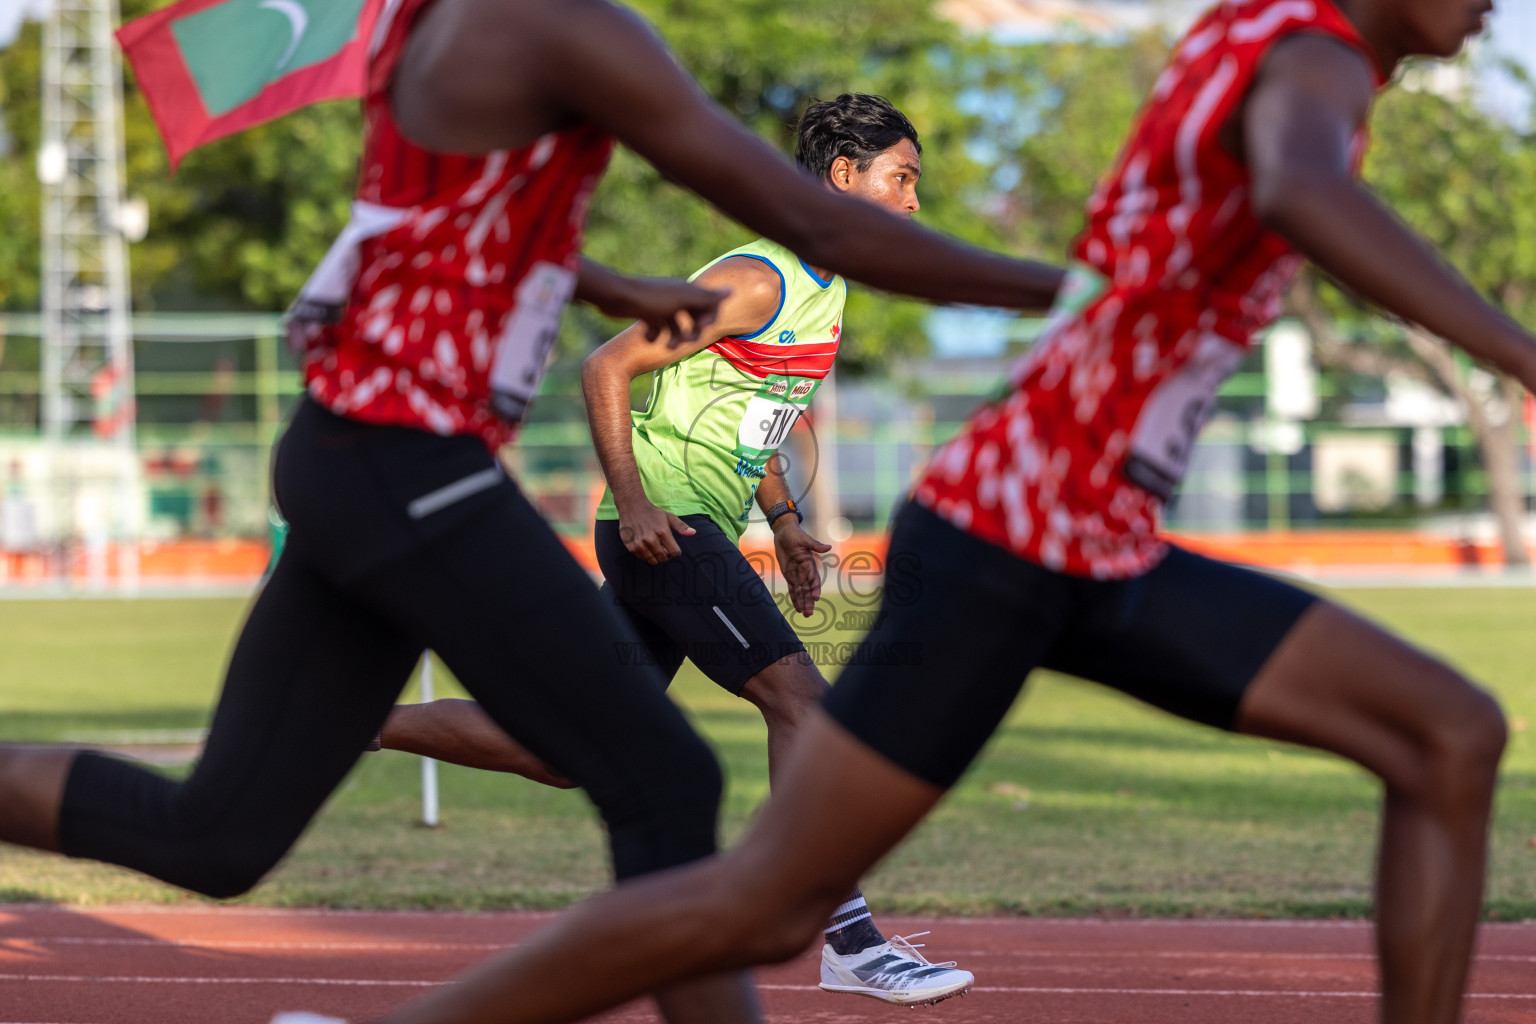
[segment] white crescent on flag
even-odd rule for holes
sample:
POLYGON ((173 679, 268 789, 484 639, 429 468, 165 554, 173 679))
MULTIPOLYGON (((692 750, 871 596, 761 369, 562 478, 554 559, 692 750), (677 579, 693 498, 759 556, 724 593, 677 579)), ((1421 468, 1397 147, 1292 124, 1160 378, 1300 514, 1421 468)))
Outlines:
POLYGON ((308 27, 309 18, 307 10, 296 0, 261 0, 258 6, 263 9, 272 10, 285 16, 291 23, 293 34, 290 44, 276 66, 276 71, 285 68, 296 52, 308 27))

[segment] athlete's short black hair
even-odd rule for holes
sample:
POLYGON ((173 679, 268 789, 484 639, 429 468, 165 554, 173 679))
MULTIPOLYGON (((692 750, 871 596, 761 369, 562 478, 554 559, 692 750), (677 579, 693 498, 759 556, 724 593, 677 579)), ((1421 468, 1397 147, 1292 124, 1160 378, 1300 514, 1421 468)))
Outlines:
POLYGON ((820 180, 826 178, 836 157, 848 157, 860 171, 867 170, 876 156, 905 139, 910 140, 920 155, 921 147, 916 130, 908 118, 884 98, 867 94, 844 93, 834 100, 813 102, 802 115, 797 130, 796 161, 820 180))

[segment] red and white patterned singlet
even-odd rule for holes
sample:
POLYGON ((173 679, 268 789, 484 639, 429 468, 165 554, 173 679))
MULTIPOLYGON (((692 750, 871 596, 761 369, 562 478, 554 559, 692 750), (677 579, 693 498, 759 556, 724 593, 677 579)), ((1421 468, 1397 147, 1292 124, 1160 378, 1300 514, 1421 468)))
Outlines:
POLYGON ((402 135, 391 114, 387 86, 415 19, 433 0, 395 0, 376 34, 365 104, 366 138, 353 221, 326 262, 346 263, 342 291, 347 297, 335 322, 313 331, 305 354, 308 394, 334 412, 363 422, 412 426, 441 434, 475 434, 493 448, 510 441, 543 373, 563 309, 574 291, 588 200, 611 156, 612 139, 589 125, 549 134, 524 149, 469 156, 439 154, 417 147, 402 135))
MULTIPOLYGON (((1161 509, 1182 477, 1198 430, 1214 406, 1215 392, 1241 361, 1254 332, 1278 316, 1283 291, 1301 261, 1286 241, 1257 222, 1248 202, 1249 170, 1224 147, 1219 136, 1245 96, 1266 53, 1280 39, 1300 32, 1330 36, 1360 50, 1376 69, 1375 59, 1356 29, 1329 0, 1225 0, 1202 17, 1186 35, 1159 79, 1114 168, 1090 200, 1072 271, 1041 341, 1015 370, 1010 397, 979 409, 958 436, 938 450, 915 489, 914 498, 960 528, 1054 571, 1098 578, 1131 578, 1152 568, 1167 550, 1159 535, 1161 509)), ((1366 147, 1363 130, 1356 141, 1356 166, 1366 147)))

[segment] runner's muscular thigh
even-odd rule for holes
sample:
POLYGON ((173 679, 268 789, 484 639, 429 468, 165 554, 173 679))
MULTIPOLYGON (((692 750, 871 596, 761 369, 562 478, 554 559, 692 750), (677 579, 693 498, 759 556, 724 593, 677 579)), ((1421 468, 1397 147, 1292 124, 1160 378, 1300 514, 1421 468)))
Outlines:
POLYGON ((1305 612, 1253 680, 1238 710, 1237 731, 1313 746, 1349 757, 1390 782, 1415 779, 1425 761, 1421 755, 1439 730, 1480 721, 1488 714, 1491 698, 1448 666, 1381 628, 1332 603, 1320 600, 1305 612))

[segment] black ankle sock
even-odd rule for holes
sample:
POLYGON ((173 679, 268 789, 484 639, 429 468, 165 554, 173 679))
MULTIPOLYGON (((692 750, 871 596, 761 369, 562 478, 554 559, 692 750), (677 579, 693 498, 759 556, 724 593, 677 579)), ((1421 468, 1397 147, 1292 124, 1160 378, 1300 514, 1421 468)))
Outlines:
POLYGON ((825 932, 826 940, 839 955, 850 955, 884 943, 886 939, 874 925, 869 911, 861 892, 856 890, 847 902, 837 908, 825 932))
POLYGON ((837 930, 826 933, 826 940, 839 955, 850 955, 883 943, 887 940, 874 925, 871 919, 868 918, 837 930))

